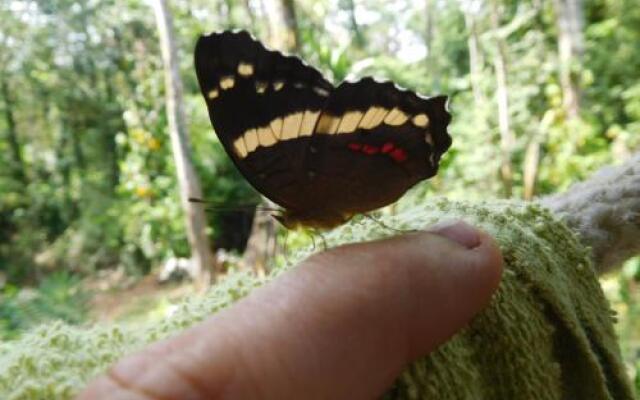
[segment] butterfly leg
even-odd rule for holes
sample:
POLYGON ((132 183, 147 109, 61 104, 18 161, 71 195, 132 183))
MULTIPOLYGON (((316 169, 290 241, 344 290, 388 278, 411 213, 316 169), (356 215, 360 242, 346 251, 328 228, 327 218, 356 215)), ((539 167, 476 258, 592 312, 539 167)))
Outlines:
POLYGON ((384 229, 390 230, 397 233, 414 233, 418 231, 414 229, 401 229, 395 228, 384 223, 373 216, 368 214, 363 214, 364 217, 372 221, 384 229))
POLYGON ((326 250, 325 251, 329 248, 327 243, 326 239, 322 233, 323 232, 317 232, 319 237, 321 238, 322 242, 322 250, 326 250))
POLYGON ((315 239, 314 232, 310 231, 307 231, 311 239, 312 243, 312 247, 311 251, 315 253, 316 247, 317 249, 315 239))
POLYGON ((282 248, 284 259, 286 263, 286 264, 290 264, 289 253, 288 244, 288 240, 289 230, 285 228, 284 235, 282 244, 282 248))
POLYGON ((322 250, 327 250, 328 246, 327 242, 325 238, 320 231, 316 230, 317 229, 313 229, 308 231, 307 231, 312 241, 312 247, 311 251, 314 252, 318 249, 318 247, 315 240, 316 236, 320 238, 321 240, 322 246, 322 250))

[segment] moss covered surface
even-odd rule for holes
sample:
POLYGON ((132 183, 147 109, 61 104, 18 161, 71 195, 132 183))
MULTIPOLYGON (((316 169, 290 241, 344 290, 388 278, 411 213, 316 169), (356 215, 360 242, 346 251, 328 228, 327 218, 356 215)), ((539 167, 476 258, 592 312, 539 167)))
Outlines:
MULTIPOLYGON (((419 229, 446 219, 463 219, 486 230, 495 236, 503 250, 506 266, 500 288, 489 307, 474 319, 470 325, 428 357, 409 366, 387 393, 386 398, 411 399, 612 399, 619 400, 632 399, 633 395, 621 361, 617 342, 613 332, 611 313, 589 259, 589 253, 566 226, 540 207, 516 202, 466 203, 437 199, 429 204, 405 211, 395 216, 381 217, 379 221, 366 218, 355 221, 327 234, 325 238, 329 246, 389 236, 398 233, 383 225, 401 229, 419 229)), ((178 332, 227 306, 278 274, 280 270, 263 279, 247 273, 237 273, 228 277, 203 296, 190 299, 168 318, 159 323, 143 327, 122 325, 100 326, 83 329, 57 324, 40 327, 18 341, 0 344, 0 399, 70 399, 90 379, 103 371, 118 358, 151 342, 178 332)), ((292 263, 306 256, 312 250, 306 250, 292 256, 292 263)))

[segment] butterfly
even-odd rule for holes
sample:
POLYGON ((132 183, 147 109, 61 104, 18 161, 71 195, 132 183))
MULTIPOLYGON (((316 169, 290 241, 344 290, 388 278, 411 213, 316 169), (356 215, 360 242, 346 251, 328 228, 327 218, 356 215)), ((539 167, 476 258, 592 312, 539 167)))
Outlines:
POLYGON ((380 82, 369 77, 353 82, 345 81, 334 87, 321 73, 298 58, 268 49, 245 31, 225 31, 199 37, 195 50, 195 66, 198 82, 207 105, 211 123, 225 150, 247 181, 266 197, 284 209, 275 216, 287 229, 302 226, 325 229, 340 225, 357 214, 364 213, 393 203, 415 184, 436 174, 441 156, 452 144, 447 129, 451 116, 447 110, 447 96, 424 97, 400 88, 391 82, 380 82))

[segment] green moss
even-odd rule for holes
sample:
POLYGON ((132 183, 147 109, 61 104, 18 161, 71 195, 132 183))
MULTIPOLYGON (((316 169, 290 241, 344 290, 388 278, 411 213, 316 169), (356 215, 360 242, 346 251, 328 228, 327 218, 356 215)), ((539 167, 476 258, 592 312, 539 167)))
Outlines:
MULTIPOLYGON (((379 222, 364 218, 344 226, 326 235, 325 240, 332 246, 353 241, 368 240, 396 234, 381 224, 401 229, 419 229, 445 219, 463 219, 481 227, 496 237, 503 250, 506 268, 500 288, 489 307, 474 319, 469 326, 428 357, 411 365, 388 392, 386 398, 417 399, 633 399, 631 389, 620 359, 619 349, 612 328, 611 314, 588 257, 588 253, 566 226, 535 205, 505 202, 475 204, 436 199, 430 205, 405 211, 397 216, 381 218, 379 222)), ((246 273, 237 273, 224 280, 203 297, 195 297, 184 303, 171 317, 151 326, 137 327, 122 325, 81 329, 58 324, 40 327, 16 342, 9 342, 0 346, 0 399, 70 399, 89 379, 103 371, 118 358, 142 347, 147 343, 176 333, 237 300, 282 271, 276 272, 263 280, 246 273)), ((293 256, 294 261, 304 257, 312 250, 304 250, 293 256)))

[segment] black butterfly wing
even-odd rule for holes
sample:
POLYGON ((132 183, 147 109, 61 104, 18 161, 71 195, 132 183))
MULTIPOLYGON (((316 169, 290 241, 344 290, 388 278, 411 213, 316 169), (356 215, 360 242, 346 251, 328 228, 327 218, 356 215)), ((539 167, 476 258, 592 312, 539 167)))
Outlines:
POLYGON ((436 175, 440 158, 451 145, 451 139, 447 132, 447 126, 451 118, 446 109, 446 96, 428 98, 421 97, 410 91, 400 89, 391 82, 377 82, 369 77, 356 82, 344 82, 333 91, 319 119, 306 160, 306 167, 314 177, 313 189, 307 200, 321 209, 338 210, 347 215, 368 211, 393 203, 417 182, 436 175), (312 198, 323 198, 323 203, 313 202, 312 198))
POLYGON ((308 137, 312 134, 317 118, 333 87, 317 70, 304 64, 299 58, 268 50, 246 32, 225 32, 199 37, 195 51, 195 64, 198 81, 207 104, 212 125, 226 150, 243 175, 256 189, 276 203, 286 208, 296 208, 295 198, 281 194, 281 189, 291 185, 296 186, 299 179, 296 174, 301 166, 303 153, 296 151, 295 138, 308 137))
POLYGON ((201 37, 197 44, 195 54, 196 71, 202 92, 206 100, 212 124, 226 150, 244 176, 255 188, 303 222, 327 226, 346 219, 352 214, 368 211, 392 203, 416 183, 436 174, 440 157, 450 147, 451 139, 446 129, 451 117, 446 110, 446 97, 423 98, 412 92, 400 89, 390 82, 378 82, 368 77, 356 82, 345 82, 335 88, 316 70, 295 57, 268 50, 245 32, 225 32, 201 37))

